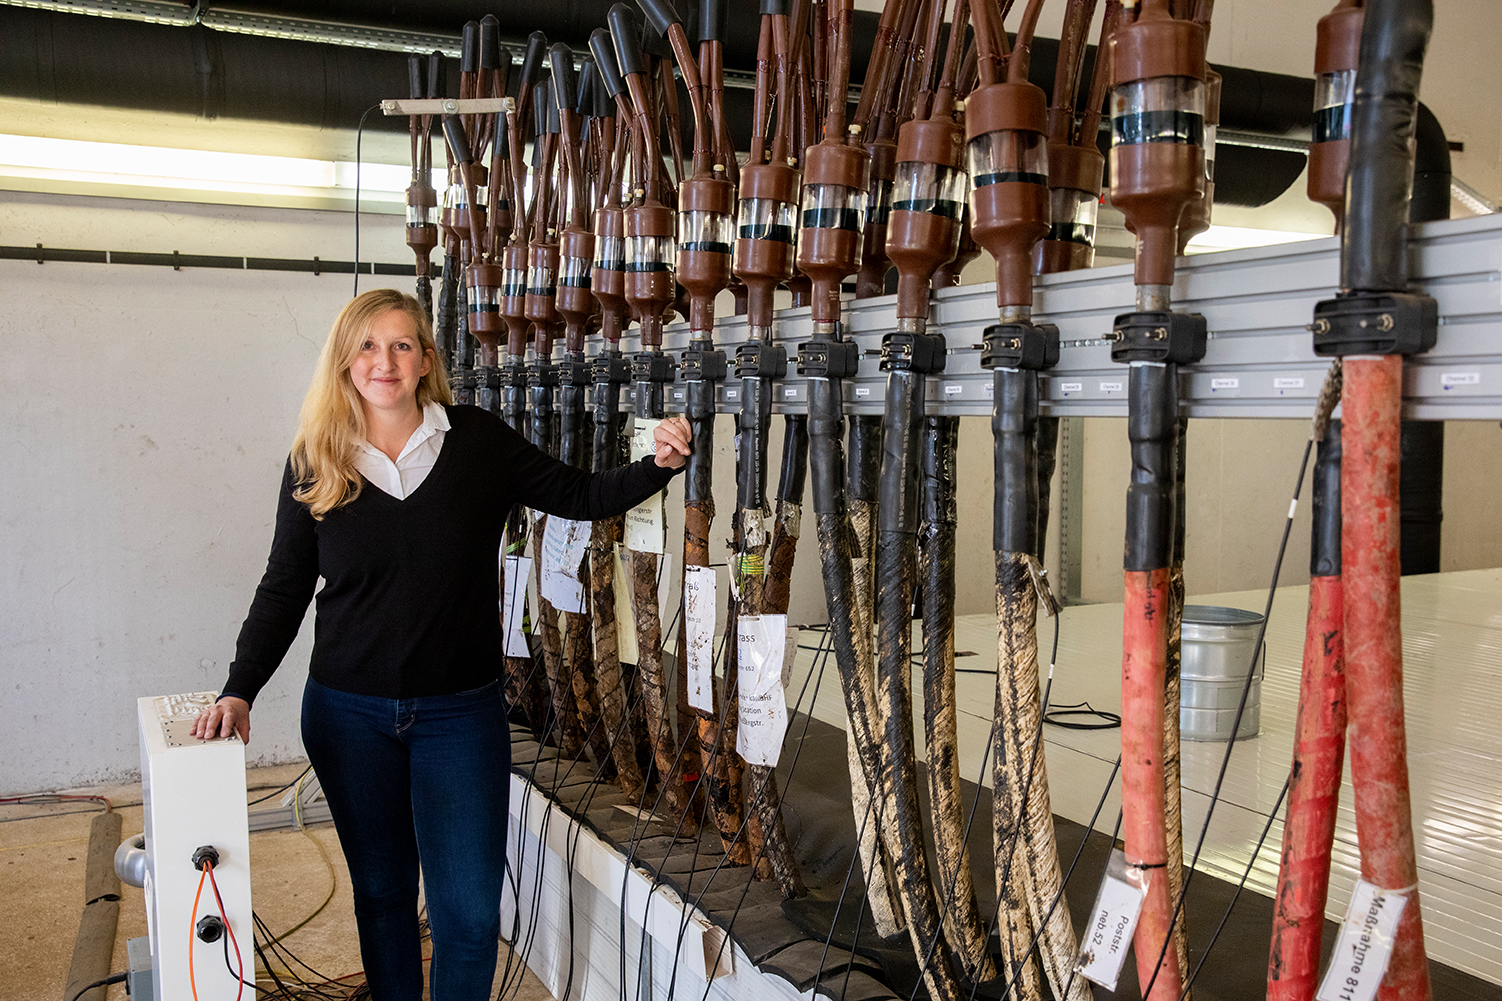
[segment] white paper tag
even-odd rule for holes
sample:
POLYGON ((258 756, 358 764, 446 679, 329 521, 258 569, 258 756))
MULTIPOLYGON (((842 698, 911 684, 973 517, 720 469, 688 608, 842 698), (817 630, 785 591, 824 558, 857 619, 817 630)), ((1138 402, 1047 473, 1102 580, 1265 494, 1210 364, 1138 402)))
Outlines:
POLYGON ((737 623, 739 725, 737 733, 737 750, 748 764, 772 767, 777 764, 788 722, 781 662, 785 657, 787 646, 787 615, 742 616, 737 623))
POLYGON ((797 387, 788 386, 784 388, 784 399, 797 399, 798 391, 797 387))
POLYGON ((872 388, 868 386, 858 386, 854 388, 854 395, 858 398, 870 397, 872 393, 872 388))
POLYGON ((1212 391, 1217 390, 1226 390, 1239 388, 1239 377, 1216 377, 1211 379, 1211 385, 1212 391))
POLYGON ((1273 381, 1274 388, 1280 390, 1302 389, 1305 388, 1305 380, 1301 377, 1275 377, 1273 381))
POLYGON ((1061 393, 1082 392, 1084 387, 1082 382, 1061 382, 1060 389, 1061 393))
POLYGON ((1146 871, 1127 865, 1123 851, 1115 849, 1111 854, 1106 873, 1094 904, 1075 967, 1080 975, 1112 992, 1116 990, 1120 972, 1128 953, 1147 891, 1148 877, 1146 871))
POLYGON ((1454 373, 1442 373, 1440 379, 1442 389, 1448 389, 1463 385, 1480 385, 1480 372, 1456 372, 1454 373))
POLYGON ((1395 932, 1409 896, 1408 891, 1384 890, 1358 878, 1334 951, 1316 997, 1318 1001, 1369 1001, 1374 998, 1385 975, 1394 943, 1395 932))
POLYGON ((685 638, 686 641, 687 701, 691 707, 706 712, 714 712, 713 687, 713 657, 716 607, 716 571, 710 567, 690 566, 685 570, 684 591, 685 638))
POLYGON ((964 387, 960 384, 943 384, 943 392, 945 396, 957 396, 962 394, 964 387))
POLYGON ((632 600, 632 579, 628 569, 629 558, 620 545, 616 545, 613 558, 614 566, 614 586, 618 660, 624 664, 638 664, 639 652, 634 624, 632 600))
POLYGON ((549 518, 544 530, 541 595, 559 611, 578 614, 586 611, 584 586, 581 579, 580 566, 586 552, 592 527, 591 523, 575 521, 554 516, 549 518))
POLYGON ((1099 388, 1101 392, 1119 392, 1123 391, 1123 383, 1119 382, 1109 382, 1103 381, 1099 383, 1099 388))
POLYGON ((502 616, 504 628, 504 657, 526 657, 531 654, 522 628, 524 613, 524 596, 530 573, 531 557, 507 556, 505 560, 505 591, 502 597, 502 616))
MULTIPOLYGON (((624 545, 630 551, 660 554, 665 551, 666 531, 664 508, 665 491, 660 491, 625 514, 624 545)), ((632 432, 631 453, 633 461, 655 454, 653 431, 662 422, 658 420, 637 419, 632 432)))

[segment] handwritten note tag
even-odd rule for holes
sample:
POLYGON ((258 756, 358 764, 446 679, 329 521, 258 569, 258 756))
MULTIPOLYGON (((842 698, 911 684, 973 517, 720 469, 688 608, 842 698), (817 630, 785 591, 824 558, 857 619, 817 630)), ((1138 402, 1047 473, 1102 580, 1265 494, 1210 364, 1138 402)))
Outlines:
MULTIPOLYGON (((626 548, 636 552, 660 554, 665 553, 666 529, 664 506, 665 491, 660 491, 627 513, 625 517, 624 542, 626 548)), ((652 434, 661 421, 657 420, 637 419, 633 428, 631 446, 632 460, 638 460, 656 452, 652 434)))
POLYGON ((525 596, 532 561, 530 557, 520 556, 506 556, 505 561, 505 588, 502 599, 502 618, 504 629, 504 655, 508 657, 526 657, 531 655, 522 627, 525 607, 525 596))
POLYGON ((1105 876, 1094 904, 1076 964, 1077 973, 1113 993, 1130 947, 1147 891, 1148 876, 1145 871, 1128 865, 1122 850, 1112 850, 1105 876))
POLYGON ((684 593, 684 606, 686 639, 687 701, 692 708, 705 712, 714 712, 713 673, 713 657, 716 603, 716 573, 711 567, 690 566, 685 568, 684 593))
POLYGON ((582 613, 586 611, 584 587, 580 568, 587 549, 592 529, 591 523, 575 521, 554 516, 549 518, 544 530, 541 596, 561 612, 582 613))
POLYGON ((1384 890, 1358 878, 1334 951, 1317 995, 1317 1001, 1371 1001, 1376 995, 1389 963, 1397 927, 1409 897, 1407 890, 1384 890))
POLYGON ((783 675, 783 663, 787 650, 787 615, 742 616, 737 623, 739 722, 737 737, 737 750, 748 764, 772 767, 777 764, 788 722, 783 675))

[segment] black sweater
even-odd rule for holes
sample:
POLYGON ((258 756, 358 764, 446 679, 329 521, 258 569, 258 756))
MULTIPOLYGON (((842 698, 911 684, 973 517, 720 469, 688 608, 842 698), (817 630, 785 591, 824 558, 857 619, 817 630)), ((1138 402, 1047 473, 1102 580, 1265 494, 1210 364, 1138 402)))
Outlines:
POLYGON ((367 483, 357 499, 314 520, 306 505, 292 498, 295 486, 290 459, 283 479, 272 546, 266 570, 242 628, 224 692, 252 701, 279 665, 297 633, 320 575, 326 583, 318 593, 310 673, 320 683, 344 692, 398 699, 462 692, 489 684, 501 674, 502 634, 499 618, 498 559, 505 515, 517 503, 574 520, 594 520, 622 513, 666 486, 675 471, 656 466, 652 457, 595 475, 548 457, 492 414, 472 406, 447 407, 451 425, 435 463, 421 485, 402 501, 367 483))

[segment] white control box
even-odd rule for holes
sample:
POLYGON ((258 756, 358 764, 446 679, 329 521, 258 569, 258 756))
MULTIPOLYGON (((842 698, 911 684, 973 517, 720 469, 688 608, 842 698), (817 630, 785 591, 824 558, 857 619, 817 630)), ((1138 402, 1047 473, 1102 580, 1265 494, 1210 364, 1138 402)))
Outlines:
POLYGON ((145 893, 156 1001, 220 1001, 234 1001, 238 992, 234 946, 229 946, 229 968, 225 960, 226 939, 209 943, 197 938, 195 926, 204 916, 221 914, 210 883, 206 878, 198 895, 201 873, 192 862, 199 847, 212 846, 220 856, 213 873, 240 955, 247 984, 255 981, 245 771, 245 746, 236 736, 202 742, 189 734, 200 709, 212 704, 218 693, 206 692, 138 699, 147 869, 145 893))

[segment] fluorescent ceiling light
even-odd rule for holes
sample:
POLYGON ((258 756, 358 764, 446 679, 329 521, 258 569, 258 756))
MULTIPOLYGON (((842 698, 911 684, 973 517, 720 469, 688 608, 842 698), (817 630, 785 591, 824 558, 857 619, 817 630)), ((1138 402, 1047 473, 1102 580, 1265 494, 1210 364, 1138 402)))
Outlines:
POLYGON ((1212 225, 1208 230, 1194 237, 1189 243, 1187 248, 1190 253, 1269 246, 1287 243, 1319 239, 1327 235, 1286 231, 1212 225))
MULTIPOLYGON (((275 195, 280 194, 353 197, 358 169, 354 162, 146 146, 0 134, 0 174, 62 181, 275 195)), ((366 162, 358 165, 360 192, 377 202, 400 201, 411 179, 409 166, 366 162)), ((433 171, 433 184, 440 191, 446 182, 443 170, 433 171)))

